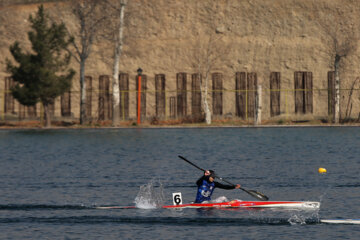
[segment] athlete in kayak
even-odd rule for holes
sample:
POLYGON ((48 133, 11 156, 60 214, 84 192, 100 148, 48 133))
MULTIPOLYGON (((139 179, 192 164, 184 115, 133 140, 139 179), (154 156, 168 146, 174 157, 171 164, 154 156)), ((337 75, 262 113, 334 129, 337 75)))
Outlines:
MULTIPOLYGON (((215 188, 228 189, 228 190, 233 189, 239 189, 241 186, 239 184, 235 185, 226 185, 219 183, 215 181, 215 172, 212 170, 206 170, 201 178, 198 179, 196 183, 198 187, 195 203, 203 203, 211 201, 211 196, 215 188)), ((217 199, 216 203, 217 202, 222 202, 227 200, 226 197, 221 197, 221 199, 217 199)))

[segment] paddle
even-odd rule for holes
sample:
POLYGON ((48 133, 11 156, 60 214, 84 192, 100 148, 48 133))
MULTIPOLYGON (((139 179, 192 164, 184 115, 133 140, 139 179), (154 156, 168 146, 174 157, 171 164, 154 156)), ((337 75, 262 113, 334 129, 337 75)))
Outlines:
MULTIPOLYGON (((248 190, 241 187, 239 188, 244 191, 253 197, 260 200, 265 201, 269 200, 269 198, 263 194, 257 191, 253 190, 248 190)), ((199 167, 185 158, 185 157, 179 155, 178 157, 185 161, 191 165, 204 172, 205 172, 205 170, 199 167)), ((232 183, 223 178, 216 175, 215 177, 231 185, 235 186, 236 185, 232 183)))

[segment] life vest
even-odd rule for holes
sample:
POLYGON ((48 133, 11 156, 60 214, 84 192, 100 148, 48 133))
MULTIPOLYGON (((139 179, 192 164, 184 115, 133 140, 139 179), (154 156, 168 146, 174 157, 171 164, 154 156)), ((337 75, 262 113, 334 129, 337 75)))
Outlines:
POLYGON ((204 201, 209 201, 211 200, 211 196, 213 192, 215 187, 215 183, 214 182, 210 182, 204 179, 201 185, 197 187, 199 188, 198 189, 196 197, 195 203, 201 203, 204 201))

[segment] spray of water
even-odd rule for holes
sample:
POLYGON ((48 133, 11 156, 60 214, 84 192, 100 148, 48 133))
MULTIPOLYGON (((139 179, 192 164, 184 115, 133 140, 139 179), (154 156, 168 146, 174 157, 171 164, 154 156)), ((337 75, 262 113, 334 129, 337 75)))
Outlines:
POLYGON ((302 225, 307 224, 308 220, 310 222, 319 222, 319 210, 315 210, 317 211, 305 211, 293 212, 288 220, 288 222, 292 225, 298 225, 298 224, 302 225))
POLYGON ((152 179, 149 183, 144 185, 140 186, 140 189, 135 199, 135 205, 137 208, 146 209, 151 209, 158 208, 164 205, 164 198, 165 200, 163 186, 160 180, 156 180, 152 179))
POLYGON ((302 225, 306 224, 306 219, 303 215, 299 214, 293 214, 288 220, 288 221, 291 225, 295 225, 299 224, 302 225))

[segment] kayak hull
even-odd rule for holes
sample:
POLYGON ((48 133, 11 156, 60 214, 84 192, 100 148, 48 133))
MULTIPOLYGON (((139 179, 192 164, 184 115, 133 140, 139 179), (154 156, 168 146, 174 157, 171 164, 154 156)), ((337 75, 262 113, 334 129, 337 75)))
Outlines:
POLYGON ((187 208, 277 208, 300 209, 320 209, 320 202, 300 201, 251 201, 231 200, 233 201, 218 203, 196 203, 176 205, 168 205, 161 207, 164 208, 176 209, 187 208))

